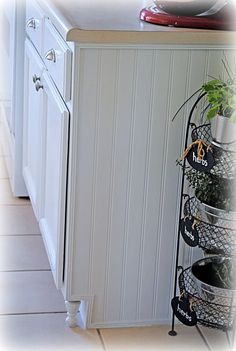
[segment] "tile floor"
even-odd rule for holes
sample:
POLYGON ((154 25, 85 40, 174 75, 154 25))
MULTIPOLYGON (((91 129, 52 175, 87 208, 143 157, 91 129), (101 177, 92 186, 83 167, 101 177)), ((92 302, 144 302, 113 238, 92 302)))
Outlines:
MULTIPOLYGON (((2 150, 0 148, 0 350, 12 351, 21 350, 27 351, 50 350, 106 351, 177 350, 208 350, 195 328, 185 327, 181 325, 177 326, 178 335, 174 337, 168 336, 169 326, 91 330, 83 330, 79 328, 70 329, 65 326, 65 310, 64 303, 61 293, 56 290, 51 273, 38 226, 33 214, 29 199, 17 199, 12 196, 2 150)), ((202 328, 212 350, 229 350, 225 335, 221 332, 202 328)))

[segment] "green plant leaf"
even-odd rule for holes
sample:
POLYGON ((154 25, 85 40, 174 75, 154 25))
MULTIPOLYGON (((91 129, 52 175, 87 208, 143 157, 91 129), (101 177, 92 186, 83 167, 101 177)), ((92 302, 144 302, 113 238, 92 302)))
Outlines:
MULTIPOLYGON (((236 108, 236 81, 235 68, 233 71, 225 57, 222 61, 227 75, 226 78, 214 78, 202 84, 201 88, 191 95, 181 106, 173 118, 174 119, 175 117, 183 107, 196 93, 196 92, 201 91, 203 96, 205 96, 209 103, 210 109, 206 114, 206 119, 210 120, 218 114, 224 115, 225 117, 230 118, 232 122, 236 122, 235 112, 236 108)), ((204 115, 206 111, 205 109, 204 115)))
POLYGON ((218 113, 219 109, 218 105, 217 107, 213 107, 208 111, 207 116, 206 116, 208 120, 210 120, 214 118, 218 113))
POLYGON ((223 84, 222 83, 219 79, 214 79, 210 81, 207 81, 209 82, 203 84, 202 88, 206 91, 214 89, 219 85, 223 84))

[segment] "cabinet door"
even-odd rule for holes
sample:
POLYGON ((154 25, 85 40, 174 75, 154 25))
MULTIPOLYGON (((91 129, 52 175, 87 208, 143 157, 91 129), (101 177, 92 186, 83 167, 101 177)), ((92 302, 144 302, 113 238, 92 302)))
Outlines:
POLYGON ((27 39, 25 46, 25 89, 24 94, 25 98, 24 103, 23 139, 23 174, 26 185, 32 204, 37 219, 39 219, 40 195, 42 170, 41 161, 42 135, 42 128, 41 107, 43 95, 43 89, 36 90, 36 84, 40 85, 43 68, 43 63, 31 43, 27 39))
POLYGON ((68 133, 69 113, 67 108, 46 71, 43 75, 43 87, 44 95, 43 110, 44 122, 42 158, 43 162, 42 195, 40 226, 50 262, 55 282, 58 288, 60 287, 63 277, 65 217, 66 186, 67 166, 68 138, 68 133))

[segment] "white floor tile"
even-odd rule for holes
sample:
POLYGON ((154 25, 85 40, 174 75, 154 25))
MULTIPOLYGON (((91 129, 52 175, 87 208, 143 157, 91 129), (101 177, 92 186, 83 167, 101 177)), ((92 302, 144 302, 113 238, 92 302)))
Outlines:
POLYGON ((35 271, 33 272, 0 272, 0 314, 30 313, 45 312, 61 312, 65 311, 64 299, 63 298, 61 292, 56 289, 51 272, 49 271, 41 271, 39 272, 35 271))
POLYGON ((186 327, 179 324, 176 328, 178 333, 177 336, 169 336, 168 333, 170 326, 145 327, 137 328, 108 329, 101 329, 100 331, 105 345, 106 351, 146 351, 155 351, 157 350, 166 351, 204 351, 208 350, 195 327, 186 327))
MULTIPOLYGON (((102 340, 105 346, 105 351, 196 351, 207 351, 206 346, 195 328, 176 325, 178 335, 174 337, 168 335, 171 326, 165 326, 138 328, 100 329, 102 342, 96 330, 83 330, 79 328, 69 329, 65 323, 66 314, 61 312, 65 311, 65 305, 61 292, 56 290, 51 271, 35 271, 42 269, 49 269, 49 265, 43 245, 38 224, 34 216, 29 200, 16 198, 12 196, 3 159, 3 152, 0 144, 0 272, 0 311, 0 349, 6 351, 63 351, 104 351, 102 340)), ((225 334, 216 330, 200 327, 204 334, 213 351, 229 350, 225 334)))
POLYGON ((29 270, 50 269, 49 263, 47 257, 42 238, 40 235, 27 235, 23 236, 0 236, 0 271, 10 271, 29 270))
POLYGON ((10 186, 8 179, 0 179, 0 205, 27 205, 25 204, 29 205, 30 203, 30 201, 28 199, 24 198, 18 198, 13 196, 11 191, 10 186))
MULTIPOLYGON (((4 156, 3 150, 1 142, 0 143, 0 156, 4 156)), ((1 117, 1 105, 0 107, 0 133, 1 131, 2 126, 1 117)), ((0 134, 1 136, 1 132, 0 134)))
POLYGON ((30 315, 8 316, 0 316, 0 343, 1 347, 4 346, 4 351, 52 351, 103 351, 102 345, 96 330, 84 330, 77 328, 69 329, 71 328, 66 327, 65 322, 66 314, 45 314, 43 315, 30 315))
POLYGON ((27 205, 22 206, 12 205, 11 206, 5 205, 0 205, 0 235, 11 235, 34 234, 40 234, 39 227, 35 217, 31 206, 27 205))
POLYGON ((0 179, 8 179, 8 175, 4 159, 4 157, 0 155, 0 179))
POLYGON ((220 330, 218 330, 201 326, 199 327, 207 341, 207 342, 212 350, 217 351, 229 351, 230 349, 226 334, 226 333, 220 330))

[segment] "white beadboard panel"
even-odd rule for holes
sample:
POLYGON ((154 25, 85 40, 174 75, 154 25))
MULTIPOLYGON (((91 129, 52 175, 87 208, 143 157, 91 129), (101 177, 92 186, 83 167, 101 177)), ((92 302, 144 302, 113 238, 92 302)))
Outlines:
MULTIPOLYGON (((184 52, 176 51, 171 53, 171 61, 169 65, 168 96, 165 118, 165 126, 163 131, 164 135, 161 150, 163 154, 163 160, 160 168, 162 173, 161 184, 161 204, 158 219, 158 229, 159 243, 157 257, 157 274, 154 288, 155 292, 154 309, 153 316, 161 316, 164 320, 169 314, 170 295, 173 293, 171 288, 173 280, 172 270, 174 265, 174 256, 176 240, 176 225, 178 216, 177 212, 179 201, 177 201, 178 181, 178 170, 175 165, 175 161, 178 156, 177 152, 181 149, 183 124, 184 119, 177 119, 174 124, 170 121, 178 106, 176 106, 177 101, 183 101, 188 93, 187 81, 186 75, 188 74, 190 57, 189 52, 184 52)), ((156 147, 159 146, 157 141, 156 147)))
POLYGON ((100 77, 100 82, 101 86, 98 99, 98 112, 99 120, 97 128, 97 140, 96 157, 97 161, 94 180, 95 184, 94 189, 96 196, 94 200, 93 225, 93 246, 92 257, 94 264, 92 268, 92 274, 90 287, 95 297, 94 312, 100 320, 104 320, 103 313, 103 308, 106 291, 106 269, 108 260, 110 236, 110 230, 112 191, 112 169, 114 149, 114 121, 116 101, 115 87, 116 83, 116 56, 114 51, 102 52, 101 58, 100 77))
POLYGON ((129 155, 129 166, 127 176, 128 185, 127 192, 126 217, 126 225, 125 229, 127 239, 124 253, 123 276, 122 282, 121 319, 135 319, 137 312, 139 292, 139 287, 142 262, 142 254, 145 235, 143 225, 145 221, 146 190, 147 186, 147 151, 150 120, 149 108, 150 106, 152 71, 153 70, 149 68, 154 66, 153 51, 140 52, 135 52, 134 77, 132 107, 132 120, 133 120, 130 138, 129 155))
POLYGON ((103 310, 104 318, 109 320, 113 318, 120 319, 120 306, 123 298, 124 274, 126 263, 125 257, 127 249, 128 232, 127 228, 128 222, 128 218, 127 214, 129 202, 127 191, 129 184, 128 173, 131 166, 132 150, 131 142, 134 122, 133 104, 129 104, 133 99, 133 91, 136 78, 135 74, 137 58, 132 52, 127 51, 118 55, 116 65, 116 106, 114 112, 113 145, 111 177, 110 180, 110 210, 108 216, 108 230, 109 240, 106 255, 107 259, 106 276, 106 280, 107 288, 105 292, 105 298, 103 310), (130 69, 131 65, 135 69, 130 69))
MULTIPOLYGON (((74 188, 69 190, 75 194, 75 201, 70 210, 74 212, 75 231, 73 235, 73 250, 68 252, 73 259, 69 291, 73 300, 82 296, 95 296, 89 325, 125 325, 134 324, 140 325, 146 321, 156 324, 171 317, 170 302, 173 292, 176 239, 178 222, 180 171, 175 162, 182 151, 188 110, 187 106, 172 123, 171 118, 183 101, 195 91, 206 78, 207 73, 213 76, 218 75, 221 67, 222 50, 172 50, 105 48, 99 49, 85 48, 80 50, 79 59, 79 75, 80 83, 77 98, 78 104, 78 115, 72 124, 78 127, 77 143, 72 145, 72 152, 76 157, 76 182, 74 188)), ((193 254, 185 250, 186 258, 193 254)))
POLYGON ((171 78, 170 71, 166 72, 162 69, 165 65, 172 66, 172 52, 155 53, 155 58, 151 83, 151 97, 150 106, 148 111, 150 115, 149 126, 149 139, 147 145, 147 153, 146 172, 147 176, 146 183, 146 194, 145 223, 143 223, 143 230, 145 234, 145 239, 143 248, 142 267, 142 273, 140 276, 139 297, 137 314, 136 318, 143 319, 147 319, 151 317, 155 319, 155 313, 154 309, 156 298, 156 287, 159 268, 159 254, 161 238, 159 234, 160 224, 160 217, 162 210, 162 201, 163 167, 164 157, 163 148, 165 141, 168 110, 169 84, 171 78), (158 90, 162 93, 157 94, 158 90))
POLYGON ((209 77, 213 77, 224 76, 224 71, 221 66, 222 66, 222 60, 224 57, 226 52, 224 51, 210 51, 209 56, 209 61, 208 65, 207 74, 208 75, 206 80, 212 79, 209 77))
POLYGON ((90 289, 92 273, 92 268, 93 260, 92 251, 94 235, 94 225, 95 201, 96 193, 95 184, 97 161, 96 148, 97 150, 98 126, 98 98, 97 91, 99 91, 99 80, 101 68, 100 65, 100 52, 94 50, 92 56, 89 51, 84 51, 79 58, 81 66, 80 77, 83 87, 83 93, 80 94, 79 113, 80 117, 77 132, 78 147, 75 150, 77 163, 78 163, 76 170, 77 174, 76 178, 76 189, 72 189, 72 193, 76 190, 76 200, 74 205, 76 234, 74 240, 72 238, 73 251, 68 254, 78 258, 75 265, 73 276, 79 277, 79 283, 75 277, 73 284, 77 283, 75 287, 73 285, 71 295, 77 293, 86 295, 90 289))

